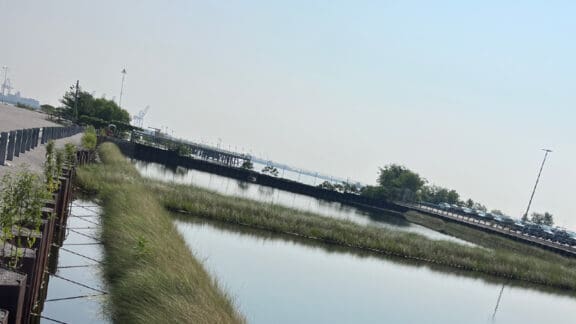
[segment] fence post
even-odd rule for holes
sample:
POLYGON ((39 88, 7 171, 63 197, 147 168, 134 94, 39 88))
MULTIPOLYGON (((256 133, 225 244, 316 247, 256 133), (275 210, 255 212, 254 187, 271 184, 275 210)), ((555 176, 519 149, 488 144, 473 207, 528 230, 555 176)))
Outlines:
POLYGON ((26 144, 27 136, 27 130, 23 129, 21 135, 22 133, 22 136, 20 148, 20 153, 25 153, 26 144))
POLYGON ((38 146, 39 132, 39 128, 34 128, 34 132, 33 135, 34 133, 33 142, 33 148, 36 148, 38 146))
POLYGON ((32 129, 27 129, 26 132, 26 144, 25 149, 26 151, 30 151, 31 146, 32 142, 32 129))
POLYGON ((1 132, 0 135, 0 165, 5 165, 6 152, 8 139, 8 133, 6 132, 1 132))
POLYGON ((22 135, 22 130, 17 130, 16 133, 15 147, 14 154, 15 157, 19 157, 20 151, 21 151, 22 135))
POLYGON ((13 160, 15 146, 16 132, 17 131, 10 131, 9 135, 8 146, 7 155, 6 160, 11 161, 13 160))

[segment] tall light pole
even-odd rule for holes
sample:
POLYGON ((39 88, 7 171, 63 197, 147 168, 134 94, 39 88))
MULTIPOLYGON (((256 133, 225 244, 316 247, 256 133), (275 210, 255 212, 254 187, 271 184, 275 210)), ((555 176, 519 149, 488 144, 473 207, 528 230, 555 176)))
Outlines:
POLYGON ((4 80, 1 87, 2 88, 1 92, 2 96, 2 102, 4 102, 5 88, 6 88, 7 76, 8 68, 7 66, 3 66, 2 69, 4 72, 4 80))
POLYGON ((525 214, 523 215, 523 219, 527 219, 531 204, 541 175, 548 153, 552 152, 552 150, 546 149, 541 149, 546 152, 545 153, 544 158, 540 167, 538 175, 533 189, 530 198, 525 214))
POLYGON ((120 93, 119 102, 118 106, 121 107, 122 103, 123 89, 124 85, 125 77, 127 73, 126 69, 125 68, 121 71, 122 75, 121 88, 120 93))
POLYGON ((74 113, 75 121, 77 124, 78 120, 78 103, 79 85, 79 80, 77 80, 75 87, 75 92, 74 109, 74 113))

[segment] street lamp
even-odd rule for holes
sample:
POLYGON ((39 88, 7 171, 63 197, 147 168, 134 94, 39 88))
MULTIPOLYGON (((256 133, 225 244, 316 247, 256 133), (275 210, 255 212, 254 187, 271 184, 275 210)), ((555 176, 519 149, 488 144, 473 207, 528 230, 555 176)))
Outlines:
POLYGON ((127 72, 125 68, 121 71, 122 76, 121 87, 119 101, 118 105, 121 109, 122 105, 122 101, 123 91, 125 79, 127 72))
POLYGON ((7 76, 8 68, 7 66, 3 66, 2 69, 4 72, 4 80, 2 85, 1 88, 2 102, 4 102, 5 88, 6 88, 7 76))
POLYGON ((541 149, 546 152, 545 153, 544 158, 540 167, 538 175, 533 189, 531 195, 526 211, 521 219, 526 220, 528 219, 528 215, 533 198, 543 169, 548 153, 552 152, 552 150, 546 149, 541 149))

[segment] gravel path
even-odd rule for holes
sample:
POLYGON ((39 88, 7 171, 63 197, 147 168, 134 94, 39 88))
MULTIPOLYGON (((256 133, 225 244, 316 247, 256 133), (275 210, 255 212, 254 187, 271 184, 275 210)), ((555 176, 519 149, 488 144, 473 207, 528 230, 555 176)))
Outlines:
MULTIPOLYGON (((42 113, 28 110, 6 105, 0 104, 0 132, 26 128, 49 126, 60 126, 57 124, 46 120, 46 115, 42 113)), ((27 167, 32 171, 38 173, 42 173, 43 168, 43 164, 45 160, 45 145, 39 144, 36 148, 17 157, 12 161, 7 161, 7 166, 0 166, 0 178, 5 174, 20 170, 23 167, 27 167)), ((56 147, 61 148, 67 143, 73 143, 79 146, 82 134, 78 134, 71 137, 60 139, 55 141, 56 147)))

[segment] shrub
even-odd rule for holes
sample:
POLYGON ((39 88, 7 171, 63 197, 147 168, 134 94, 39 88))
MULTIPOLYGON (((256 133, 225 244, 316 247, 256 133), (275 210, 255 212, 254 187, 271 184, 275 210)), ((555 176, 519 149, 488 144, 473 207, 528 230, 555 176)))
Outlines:
POLYGON ((96 131, 93 126, 87 126, 87 127, 81 141, 84 148, 89 150, 93 150, 95 149, 97 144, 97 140, 96 131))

